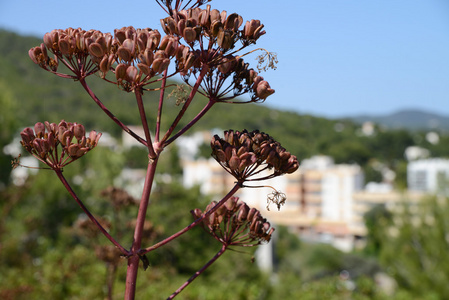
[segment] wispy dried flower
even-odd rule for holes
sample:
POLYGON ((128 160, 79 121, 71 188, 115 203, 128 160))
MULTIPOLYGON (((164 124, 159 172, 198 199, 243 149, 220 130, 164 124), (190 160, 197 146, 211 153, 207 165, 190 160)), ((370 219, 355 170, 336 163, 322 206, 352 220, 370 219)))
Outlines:
POLYGON ((183 84, 179 85, 177 85, 168 96, 168 98, 175 98, 176 103, 175 101, 176 106, 178 106, 181 104, 185 103, 185 102, 187 99, 191 90, 191 87, 187 85, 183 84))
POLYGON ((263 49, 261 50, 265 51, 264 54, 257 56, 257 59, 258 63, 257 68, 259 72, 266 71, 270 69, 276 70, 277 68, 278 59, 277 58, 277 54, 273 52, 269 52, 263 49))
POLYGON ((275 203, 278 209, 279 211, 282 205, 283 206, 285 203, 286 199, 286 195, 283 193, 277 190, 274 190, 272 193, 267 196, 267 210, 270 210, 269 207, 271 203, 275 203))
POLYGON ((103 33, 97 30, 86 31, 79 28, 58 29, 45 34, 44 43, 29 50, 29 56, 34 62, 46 70, 51 71, 62 77, 80 79, 98 72, 101 77, 105 79, 109 71, 115 73, 116 83, 126 91, 133 91, 137 85, 144 86, 152 77, 165 71, 170 63, 170 59, 176 55, 179 42, 179 38, 172 35, 166 36, 161 40, 160 32, 148 28, 144 29, 136 29, 132 26, 114 30, 114 37, 109 33, 103 33), (59 63, 63 63, 74 75, 57 73, 59 63), (53 53, 53 58, 49 57, 47 52, 53 53))
POLYGON ((296 156, 292 155, 269 135, 257 130, 250 132, 246 130, 238 131, 229 130, 224 132, 224 139, 215 134, 211 142, 212 156, 225 170, 236 178, 239 182, 248 181, 252 181, 269 179, 284 174, 292 173, 298 169, 299 165, 296 156), (271 174, 253 178, 265 170, 272 170, 271 174))
MULTIPOLYGON (((275 229, 271 227, 270 223, 265 219, 257 209, 249 207, 246 203, 239 201, 237 197, 232 197, 214 212, 204 219, 201 224, 204 229, 216 239, 226 246, 255 246, 265 242, 269 242, 275 229)), ((203 217, 205 213, 218 204, 214 200, 206 208, 203 213, 199 208, 190 211, 195 219, 203 217)))
POLYGON ((22 140, 21 143, 25 150, 53 169, 60 169, 84 155, 97 146, 99 140, 102 134, 92 130, 86 138, 85 133, 85 129, 81 124, 75 123, 70 123, 63 120, 58 124, 46 122, 44 123, 39 122, 35 124, 34 129, 27 127, 21 133, 22 140))
POLYGON ((20 161, 21 154, 20 156, 20 153, 17 157, 13 158, 13 160, 11 162, 12 169, 14 169, 20 166, 21 166, 20 161))

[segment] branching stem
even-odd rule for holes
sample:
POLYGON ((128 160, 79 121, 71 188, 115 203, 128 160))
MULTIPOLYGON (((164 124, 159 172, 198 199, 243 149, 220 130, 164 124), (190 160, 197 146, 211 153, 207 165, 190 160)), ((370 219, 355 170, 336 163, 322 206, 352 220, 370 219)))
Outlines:
POLYGON ((211 99, 207 104, 198 114, 195 118, 194 118, 185 126, 178 132, 173 136, 165 142, 164 146, 166 146, 170 144, 180 136, 183 134, 199 121, 212 107, 212 106, 217 102, 211 99))
POLYGON ((165 239, 147 248, 143 249, 139 251, 139 255, 142 255, 152 251, 166 244, 185 233, 197 225, 201 222, 207 217, 215 211, 221 206, 229 199, 240 189, 241 185, 241 183, 236 183, 234 186, 223 199, 218 202, 212 209, 207 212, 201 217, 197 219, 189 225, 176 233, 165 239))
POLYGON ((189 97, 184 104, 182 108, 166 133, 161 141, 161 143, 163 143, 170 137, 173 132, 189 106, 193 99, 205 75, 209 69, 208 65, 203 65, 203 66, 195 84, 192 89, 189 95, 189 97))

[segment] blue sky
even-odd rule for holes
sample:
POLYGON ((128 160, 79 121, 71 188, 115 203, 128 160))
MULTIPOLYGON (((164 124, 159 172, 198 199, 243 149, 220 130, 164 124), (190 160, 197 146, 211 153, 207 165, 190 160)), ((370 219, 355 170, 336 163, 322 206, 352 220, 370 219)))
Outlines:
MULTIPOLYGON (((408 108, 417 108, 449 116, 449 0, 305 0, 289 1, 215 0, 210 3, 213 8, 239 13, 245 20, 259 19, 264 23, 267 34, 260 39, 258 46, 277 53, 279 61, 277 70, 261 74, 277 92, 265 102, 273 107, 328 117, 338 117, 359 114, 385 114, 408 108)), ((80 0, 76 1, 30 0, 13 1, 1 0, 0 5, 0 27, 40 37, 55 28, 80 27, 87 30, 93 28, 108 32, 123 26, 147 27, 160 29, 159 19, 165 16, 155 1, 112 1, 80 0)), ((255 69, 256 61, 251 58, 246 58, 255 69)))

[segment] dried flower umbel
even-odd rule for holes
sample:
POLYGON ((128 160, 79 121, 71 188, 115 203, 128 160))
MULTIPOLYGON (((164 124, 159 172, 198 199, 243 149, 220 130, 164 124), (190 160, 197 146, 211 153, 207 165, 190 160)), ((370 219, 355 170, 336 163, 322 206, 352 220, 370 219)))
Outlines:
POLYGON ((296 157, 289 152, 271 137, 267 134, 257 130, 250 132, 246 130, 240 131, 229 130, 224 132, 224 139, 215 134, 211 142, 212 152, 212 156, 225 170, 236 178, 239 182, 248 181, 257 181, 269 179, 280 175, 292 173, 298 169, 299 165, 296 157), (270 171, 270 175, 261 175, 264 170, 270 171), (260 175, 260 177, 255 176, 260 175))
POLYGON ((265 34, 264 25, 258 20, 247 21, 242 29, 243 20, 241 16, 235 13, 229 14, 225 11, 220 11, 212 9, 209 4, 205 10, 198 7, 186 10, 176 11, 170 16, 161 20, 161 24, 165 34, 182 38, 187 45, 179 45, 176 57, 176 67, 187 84, 192 75, 197 79, 206 65, 207 69, 206 79, 200 84, 204 92, 198 91, 217 102, 228 101, 238 96, 249 92, 251 96, 251 102, 263 101, 270 95, 274 93, 267 82, 252 69, 250 69, 236 53, 250 45, 255 43, 259 37, 265 34), (235 49, 238 42, 241 46, 235 49))
MULTIPOLYGON (((204 219, 201 225, 206 231, 221 243, 226 246, 241 246, 245 247, 258 245, 265 242, 269 242, 274 231, 270 224, 260 213, 257 209, 249 207, 246 203, 239 201, 237 197, 232 197, 221 206, 213 213, 204 219)), ((205 213, 214 207, 218 203, 214 201, 207 206, 204 212, 199 209, 192 210, 191 212, 195 219, 202 217, 205 213)))
POLYGON ((92 130, 87 138, 84 126, 80 124, 67 122, 63 120, 58 124, 46 122, 44 123, 39 122, 34 125, 34 129, 27 127, 21 133, 22 140, 21 143, 25 150, 54 170, 60 169, 81 157, 97 146, 99 140, 102 134, 92 130))
POLYGON ((101 196, 109 198, 112 203, 112 205, 115 210, 119 210, 124 208, 128 206, 136 205, 137 204, 137 200, 129 194, 126 190, 119 188, 111 186, 110 186, 105 189, 101 191, 101 196))

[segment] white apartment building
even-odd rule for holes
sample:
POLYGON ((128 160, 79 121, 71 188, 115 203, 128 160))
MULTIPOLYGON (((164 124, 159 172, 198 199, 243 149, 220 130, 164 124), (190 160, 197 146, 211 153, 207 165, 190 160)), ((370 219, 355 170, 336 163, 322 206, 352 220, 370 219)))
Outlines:
MULTIPOLYGON (((281 176, 262 182, 247 183, 250 185, 262 185, 266 187, 252 188, 243 188, 236 195, 249 205, 258 208, 271 222, 296 228, 302 235, 336 244, 343 238, 346 244, 340 248, 348 249, 347 244, 352 242, 352 235, 349 229, 349 224, 353 217, 353 200, 352 195, 363 188, 363 174, 361 168, 357 165, 335 165, 332 159, 326 156, 317 156, 303 161, 298 172, 281 176), (271 187, 286 194, 287 200, 284 206, 278 211, 276 205, 267 203, 267 196, 274 191, 271 187)), ((213 159, 201 159, 199 160, 183 162, 184 175, 183 184, 187 187, 199 184, 201 192, 219 197, 223 196, 234 186, 234 178, 230 175, 213 159)))
MULTIPOLYGON (((322 218, 331 221, 349 221, 352 217, 352 194, 363 189, 364 177, 360 166, 343 164, 336 166, 331 158, 326 156, 315 156, 305 160, 301 163, 301 171, 304 175, 304 187, 306 192, 304 196, 319 196, 318 201, 311 201, 310 206, 315 205, 316 213, 322 218)), ((308 204, 306 199, 306 205, 308 204)))
POLYGON ((412 191, 418 191, 432 193, 447 191, 449 190, 449 159, 435 158, 430 158, 428 159, 423 159, 409 162, 407 169, 407 177, 408 189, 412 191))

